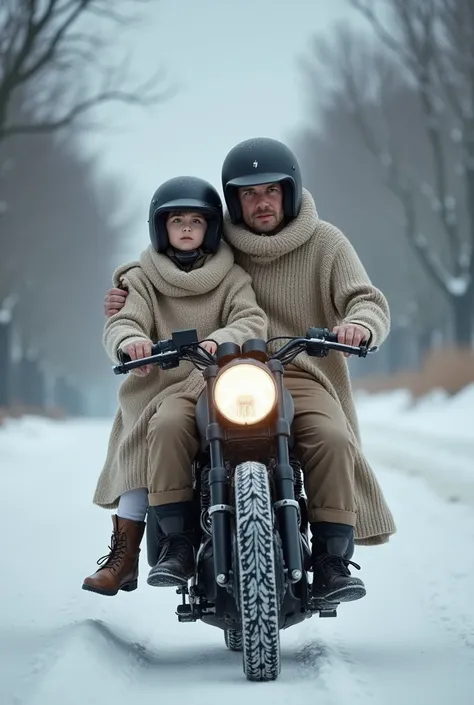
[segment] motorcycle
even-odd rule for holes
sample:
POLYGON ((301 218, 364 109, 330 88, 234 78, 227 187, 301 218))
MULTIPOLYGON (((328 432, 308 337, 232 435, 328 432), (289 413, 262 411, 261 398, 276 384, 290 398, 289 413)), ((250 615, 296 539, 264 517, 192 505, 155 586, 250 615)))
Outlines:
MULTIPOLYGON (((248 340, 241 346, 229 341, 218 345, 215 355, 204 350, 194 329, 173 332, 171 339, 160 341, 153 346, 151 356, 133 361, 124 352, 120 353, 120 363, 113 368, 115 374, 127 374, 131 369, 154 363, 164 370, 176 367, 185 359, 202 371, 206 385, 196 404, 196 423, 200 438, 200 448, 193 464, 193 480, 200 535, 194 574, 187 586, 176 589, 182 600, 176 611, 179 622, 202 622, 224 630, 225 645, 231 650, 242 652, 243 671, 248 681, 276 680, 281 672, 280 632, 317 614, 321 617, 336 617, 338 604, 315 600, 311 594, 311 550, 307 532, 309 526, 302 467, 291 454, 294 443, 292 432, 294 401, 283 383, 284 367, 302 353, 324 358, 332 349, 362 357, 377 351, 377 346, 352 346, 339 343, 336 335, 323 328, 310 328, 305 337, 295 337, 248 340), (271 355, 268 345, 283 340, 288 341, 271 355)), ((147 556, 149 565, 154 566, 158 560, 160 531, 154 513, 149 512, 147 524, 147 556)))

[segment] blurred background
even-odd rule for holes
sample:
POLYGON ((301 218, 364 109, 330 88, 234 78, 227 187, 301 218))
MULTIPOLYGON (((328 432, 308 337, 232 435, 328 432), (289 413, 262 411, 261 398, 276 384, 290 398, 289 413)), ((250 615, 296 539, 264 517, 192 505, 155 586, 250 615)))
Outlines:
POLYGON ((330 0, 241 0, 237 3, 208 0, 1 0, 0 17, 0 417, 37 413, 53 416, 106 416, 114 414, 118 384, 102 346, 103 299, 116 265, 137 256, 148 243, 147 214, 150 197, 161 181, 180 174, 195 174, 211 180, 220 191, 221 162, 236 142, 252 136, 270 136, 287 142, 301 160, 305 186, 313 193, 320 216, 341 228, 354 244, 374 283, 386 293, 392 310, 392 333, 380 352, 369 361, 351 362, 355 387, 371 392, 402 388, 419 397, 438 387, 455 394, 474 380, 474 6, 470 0, 330 0))

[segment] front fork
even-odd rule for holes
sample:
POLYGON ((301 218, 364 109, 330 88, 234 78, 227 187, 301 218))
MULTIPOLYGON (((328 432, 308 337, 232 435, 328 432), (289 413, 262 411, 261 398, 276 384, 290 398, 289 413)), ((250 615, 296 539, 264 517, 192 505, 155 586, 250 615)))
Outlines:
POLYGON ((303 575, 303 567, 299 526, 299 503, 295 500, 294 485, 294 471, 290 464, 289 451, 290 426, 285 413, 285 390, 283 382, 284 367, 279 360, 269 360, 268 366, 276 382, 278 403, 276 427, 277 455, 277 462, 274 472, 274 480, 276 492, 276 501, 274 505, 280 523, 284 559, 287 570, 287 578, 290 583, 296 583, 300 581, 303 575))
MULTIPOLYGON (((204 371, 207 387, 208 416, 207 439, 209 443, 211 468, 209 475, 211 531, 213 546, 214 576, 217 584, 222 587, 228 586, 231 568, 231 529, 230 514, 234 511, 229 502, 229 482, 224 464, 222 449, 223 433, 218 421, 213 399, 214 383, 219 370, 218 366, 212 365, 204 371)), ((274 377, 277 386, 278 408, 278 417, 276 423, 277 455, 277 464, 274 470, 274 477, 276 492, 275 510, 278 514, 283 547, 283 554, 289 582, 296 583, 302 578, 303 568, 299 527, 299 506, 294 494, 294 472, 289 461, 288 441, 290 436, 290 426, 285 415, 283 376, 284 368, 279 360, 270 360, 268 366, 274 377)))
POLYGON ((216 583, 221 587, 225 587, 229 584, 231 565, 231 529, 230 514, 234 511, 229 502, 229 483, 223 457, 222 449, 223 433, 217 418, 216 410, 213 400, 213 393, 215 381, 219 368, 216 364, 206 368, 203 374, 206 380, 207 388, 208 419, 207 434, 207 439, 209 443, 211 468, 209 474, 210 505, 209 510, 209 515, 211 519, 211 530, 213 549, 214 575, 216 583))

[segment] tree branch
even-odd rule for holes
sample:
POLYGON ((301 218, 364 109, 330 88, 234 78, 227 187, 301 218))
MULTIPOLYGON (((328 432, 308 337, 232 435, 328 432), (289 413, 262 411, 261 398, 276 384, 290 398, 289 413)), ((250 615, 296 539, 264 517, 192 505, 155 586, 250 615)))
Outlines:
POLYGON ((378 37, 384 45, 390 48, 395 54, 399 56, 410 66, 412 59, 410 55, 406 50, 403 44, 386 29, 380 21, 375 12, 361 0, 346 0, 348 4, 360 13, 368 21, 375 31, 378 37))
POLYGON ((38 134, 51 132, 69 126, 81 115, 103 103, 112 102, 120 102, 135 105, 145 106, 154 104, 158 100, 163 100, 173 95, 173 91, 170 89, 159 94, 145 95, 147 88, 147 83, 141 87, 137 88, 136 92, 128 92, 117 90, 113 90, 101 92, 90 98, 77 103, 67 111, 60 117, 29 124, 14 124, 0 128, 0 140, 6 137, 23 134, 38 134))
MULTIPOLYGON (((37 59, 29 68, 22 70, 18 70, 16 78, 16 85, 18 86, 24 83, 42 70, 53 58, 58 46, 68 30, 76 21, 83 12, 82 1, 59 26, 54 33, 42 54, 37 59)), ((39 39, 42 31, 46 25, 47 20, 45 15, 37 26, 38 30, 35 38, 39 39)), ((50 0, 52 4, 56 0, 50 0)))
POLYGON ((15 22, 15 8, 12 6, 11 1, 5 2, 4 8, 0 8, 0 56, 3 66, 8 57, 8 52, 12 42, 12 38, 15 22))
MULTIPOLYGON (((96 37, 96 33, 85 30, 74 32, 73 28, 77 25, 82 16, 97 17, 121 24, 132 19, 121 14, 117 8, 118 2, 114 2, 114 8, 101 0, 18 0, 19 4, 9 3, 9 12, 4 8, 0 9, 0 25, 9 30, 6 43, 2 40, 2 64, 3 72, 0 76, 0 139, 13 135, 47 132, 69 125, 80 115, 102 102, 119 101, 131 104, 150 105, 173 94, 172 90, 155 91, 157 82, 160 78, 161 71, 134 91, 123 86, 125 69, 117 77, 117 81, 90 95, 82 93, 70 108, 57 115, 58 103, 50 98, 55 94, 55 86, 62 85, 64 96, 71 94, 69 88, 88 78, 88 70, 97 71, 97 51, 105 48, 105 43, 96 37), (30 125, 24 124, 15 125, 8 122, 8 114, 12 98, 18 90, 23 88, 28 96, 41 96, 48 115, 37 113, 38 99, 34 111, 37 116, 30 125), (67 73, 74 73, 74 81, 68 81, 67 73), (34 83, 34 91, 28 92, 27 88, 34 83)), ((135 5, 145 5, 151 0, 134 0, 135 5)))
POLYGON ((449 274, 443 266, 440 260, 429 246, 428 239, 417 230, 416 207, 414 201, 413 190, 401 185, 397 179, 394 177, 386 181, 391 189, 398 197, 403 207, 405 216, 405 233, 408 242, 419 261, 426 271, 444 294, 450 296, 453 294, 448 290, 449 274))
POLYGON ((29 12, 27 17, 26 26, 25 38, 22 46, 18 52, 16 58, 10 71, 9 82, 14 81, 21 74, 21 70, 24 63, 28 58, 32 52, 38 37, 51 20, 55 17, 53 14, 58 0, 49 0, 48 4, 43 15, 38 22, 35 22, 36 4, 35 0, 29 0, 29 12))
POLYGON ((115 24, 125 25, 129 24, 136 20, 136 18, 130 15, 122 14, 112 9, 110 5, 106 7, 91 7, 90 13, 102 19, 112 20, 115 24))
POLYGON ((449 104, 455 116, 462 122, 464 115, 462 104, 457 94, 455 85, 452 78, 452 73, 445 65, 443 57, 440 53, 436 53, 433 57, 433 62, 438 78, 439 82, 445 93, 449 104))

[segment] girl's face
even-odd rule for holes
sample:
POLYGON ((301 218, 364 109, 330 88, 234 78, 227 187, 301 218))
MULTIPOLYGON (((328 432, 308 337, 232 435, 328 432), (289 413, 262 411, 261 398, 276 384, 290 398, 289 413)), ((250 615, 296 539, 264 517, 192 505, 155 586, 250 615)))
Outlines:
POLYGON ((207 228, 207 223, 202 214, 194 212, 183 212, 181 213, 173 212, 168 215, 166 222, 166 227, 170 245, 178 250, 187 251, 198 249, 202 245, 207 228))

